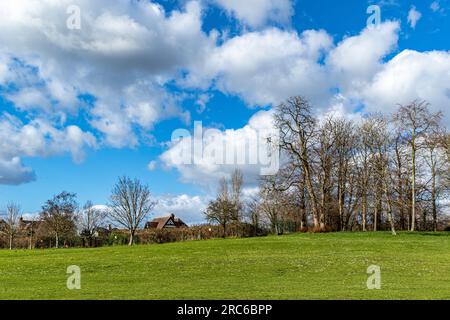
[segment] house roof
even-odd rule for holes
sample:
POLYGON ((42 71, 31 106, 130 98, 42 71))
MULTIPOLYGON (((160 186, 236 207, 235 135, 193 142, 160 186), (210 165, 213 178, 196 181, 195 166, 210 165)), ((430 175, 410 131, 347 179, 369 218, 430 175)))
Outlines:
POLYGON ((180 219, 174 216, 174 214, 170 214, 170 215, 153 219, 152 221, 147 223, 146 227, 149 228, 163 229, 164 228, 172 221, 174 227, 182 227, 187 225, 180 219))

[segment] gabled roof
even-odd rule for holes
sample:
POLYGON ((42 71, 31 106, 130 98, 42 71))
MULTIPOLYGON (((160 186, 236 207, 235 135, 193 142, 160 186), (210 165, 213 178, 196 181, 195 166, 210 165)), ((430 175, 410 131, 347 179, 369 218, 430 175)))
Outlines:
POLYGON ((187 226, 181 219, 177 218, 176 218, 174 214, 168 215, 170 216, 156 218, 146 224, 146 229, 151 229, 149 228, 158 229, 163 229, 166 227, 173 227, 178 228, 187 226))

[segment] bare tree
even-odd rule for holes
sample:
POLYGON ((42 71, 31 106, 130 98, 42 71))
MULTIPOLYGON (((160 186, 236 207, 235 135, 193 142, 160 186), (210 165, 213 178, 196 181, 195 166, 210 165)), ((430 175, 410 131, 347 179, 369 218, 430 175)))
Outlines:
MULTIPOLYGON (((428 134, 424 137, 425 151, 424 159, 429 169, 430 178, 429 185, 433 225, 433 229, 436 233, 438 226, 438 201, 443 190, 443 187, 440 180, 441 175, 445 172, 445 151, 442 147, 441 141, 445 138, 445 134, 441 129, 430 134, 428 134)), ((424 213, 423 223, 426 230, 426 217, 424 213)))
POLYGON ((429 110, 429 103, 425 101, 417 101, 417 100, 406 106, 400 106, 398 111, 394 118, 403 130, 403 136, 410 148, 412 164, 411 177, 412 190, 411 217, 411 231, 415 231, 416 227, 416 202, 417 190, 416 186, 417 170, 417 153, 420 146, 420 138, 434 129, 438 124, 442 117, 441 113, 432 114, 429 110))
POLYGON ((156 204, 152 199, 151 193, 148 185, 144 185, 137 179, 133 180, 127 177, 120 177, 113 189, 110 197, 109 210, 109 216, 113 221, 127 229, 129 233, 129 246, 133 245, 136 232, 142 223, 154 208, 156 204))
POLYGON ((373 124, 370 118, 366 118, 359 127, 357 133, 359 138, 357 144, 358 151, 356 157, 357 171, 359 175, 357 182, 361 199, 361 222, 363 231, 367 231, 367 221, 369 209, 370 183, 373 176, 372 167, 372 159, 373 159, 371 143, 372 131, 373 124))
POLYGON ((87 201, 83 208, 78 212, 77 221, 79 228, 81 236, 87 238, 89 246, 90 246, 97 230, 104 224, 107 214, 107 210, 102 210, 95 208, 91 201, 87 201))
POLYGON ((253 197, 248 203, 246 207, 246 211, 248 220, 249 220, 251 225, 253 228, 253 236, 257 236, 259 228, 261 216, 260 211, 260 199, 257 197, 253 197))
POLYGON ((19 216, 20 218, 22 212, 20 207, 21 206, 17 204, 12 202, 7 205, 6 210, 6 226, 5 231, 9 241, 9 249, 12 250, 13 244, 13 240, 17 233, 18 233, 19 227, 19 216))
POLYGON ((234 222, 239 223, 242 217, 242 212, 244 204, 243 205, 242 198, 242 188, 244 180, 243 179, 243 172, 238 169, 237 169, 232 173, 231 180, 231 198, 235 206, 234 214, 233 219, 234 222))
POLYGON ((260 196, 261 202, 259 205, 259 209, 261 213, 268 221, 272 229, 272 233, 276 234, 280 234, 284 231, 280 227, 281 223, 283 219, 283 212, 285 208, 285 203, 283 203, 283 192, 279 190, 276 186, 276 182, 274 177, 265 177, 260 186, 260 196))
POLYGON ((314 145, 314 140, 317 134, 317 122, 311 113, 311 107, 307 100, 302 97, 297 96, 289 99, 284 103, 277 107, 274 118, 276 127, 279 131, 280 135, 279 142, 280 147, 292 161, 293 171, 301 171, 303 175, 313 217, 313 221, 315 229, 323 229, 324 225, 322 211, 320 207, 318 194, 314 186, 314 167, 311 159, 314 145))
POLYGON ((220 179, 218 194, 216 200, 211 201, 208 206, 204 213, 207 221, 211 223, 216 223, 222 227, 223 235, 221 235, 225 238, 227 234, 227 227, 236 215, 236 206, 230 195, 228 181, 224 178, 220 179))
POLYGON ((66 192, 62 192, 46 202, 46 203, 42 208, 41 218, 44 222, 48 229, 55 237, 55 247, 58 248, 61 236, 66 236, 75 233, 76 228, 75 219, 75 214, 78 207, 76 200, 76 194, 66 192))

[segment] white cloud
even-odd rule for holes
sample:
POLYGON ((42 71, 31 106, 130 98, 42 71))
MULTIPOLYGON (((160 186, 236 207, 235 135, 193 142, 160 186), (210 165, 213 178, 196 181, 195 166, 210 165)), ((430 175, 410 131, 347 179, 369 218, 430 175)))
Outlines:
POLYGON ((95 148, 97 144, 96 139, 91 133, 82 131, 78 126, 69 126, 62 128, 56 128, 45 120, 38 119, 25 123, 15 117, 5 113, 0 119, 0 184, 18 184, 34 180, 35 175, 31 168, 24 167, 21 162, 21 157, 47 157, 64 153, 70 153, 74 161, 78 163, 84 160, 86 148, 95 148))
POLYGON ((272 111, 260 111, 251 118, 246 126, 240 129, 223 131, 215 129, 207 131, 205 127, 203 137, 186 138, 169 146, 168 150, 161 155, 160 159, 166 167, 175 169, 180 172, 182 181, 200 185, 214 191, 216 183, 220 177, 228 178, 236 168, 240 168, 245 176, 246 183, 256 185, 261 174, 261 169, 271 167, 272 164, 276 165, 274 159, 267 157, 266 151, 271 149, 268 145, 267 138, 274 137, 276 132, 273 125, 272 111), (192 152, 192 145, 203 145, 203 152, 198 159, 193 159, 192 152))
MULTIPOLYGON (((450 101, 450 52, 435 51, 427 52, 419 52, 411 50, 405 50, 383 65, 382 69, 378 72, 371 83, 367 85, 361 93, 361 97, 366 103, 368 111, 380 111, 388 113, 393 111, 398 104, 405 104, 415 99, 427 100, 431 105, 434 111, 447 111, 450 101)), ((447 120, 446 123, 450 125, 450 114, 444 112, 447 120)))
POLYGON ((157 197, 158 203, 153 211, 153 217, 157 217, 166 216, 170 214, 174 214, 181 219, 186 223, 192 225, 205 223, 203 214, 207 206, 209 201, 207 197, 197 196, 191 196, 184 194, 182 195, 169 195, 161 196, 157 197))
POLYGON ((137 126, 147 130, 157 122, 170 117, 189 118, 188 114, 178 107, 175 99, 163 87, 176 76, 179 70, 185 68, 193 61, 200 58, 202 51, 214 45, 214 39, 210 39, 201 29, 201 5, 195 1, 188 2, 183 10, 166 13, 161 6, 151 2, 122 1, 114 4, 106 0, 93 1, 83 0, 71 1, 67 0, 57 1, 18 0, 13 2, 0 2, 0 11, 5 13, 0 22, 1 33, 0 38, 1 56, 14 58, 22 63, 22 73, 34 80, 30 87, 30 81, 20 81, 24 76, 8 72, 8 64, 0 63, 0 80, 8 80, 20 89, 6 96, 22 109, 41 109, 52 113, 57 109, 65 120, 64 109, 76 114, 80 103, 76 100, 79 94, 89 94, 95 97, 94 107, 88 109, 92 126, 104 135, 104 142, 115 147, 132 146, 140 142, 133 129, 137 126), (66 10, 70 3, 80 6, 82 17, 82 30, 67 30, 65 21, 68 17, 66 10))
POLYGON ((431 10, 434 12, 438 12, 440 9, 440 5, 439 1, 433 1, 430 6, 431 10))
POLYGON ((293 4, 291 0, 244 0, 246 1, 238 0, 212 0, 227 11, 230 14, 247 25, 256 28, 264 26, 267 22, 274 22, 284 24, 288 24, 293 14, 293 4))
POLYGON ((416 8, 415 5, 414 7, 413 5, 408 13, 408 18, 407 18, 409 25, 410 23, 411 28, 415 29, 418 22, 421 19, 422 15, 416 8))
MULTIPOLYGON (((142 133, 152 129, 156 123, 167 118, 177 117, 188 123, 191 115, 180 107, 180 98, 166 89, 168 84, 186 88, 216 89, 230 95, 238 95, 250 106, 273 106, 293 95, 303 94, 321 111, 338 104, 342 110, 351 112, 354 105, 365 105, 368 111, 392 111, 395 105, 419 98, 429 100, 436 108, 446 108, 450 94, 449 83, 449 52, 441 51, 421 52, 406 50, 387 60, 388 55, 395 53, 400 28, 398 22, 385 22, 379 28, 365 29, 358 35, 349 36, 336 44, 325 30, 307 30, 300 34, 291 29, 262 28, 229 38, 215 30, 208 34, 202 31, 202 7, 198 1, 186 2, 182 9, 166 13, 160 5, 147 1, 121 1, 112 3, 107 0, 18 0, 0 2, 0 12, 4 13, 0 22, 0 86, 11 85, 15 90, 2 91, 4 98, 11 100, 23 114, 22 120, 4 115, 0 129, 0 162, 20 174, 28 170, 19 159, 69 153, 77 163, 82 160, 86 149, 104 145, 120 148, 137 146, 143 138, 142 133), (71 31, 66 28, 66 9, 69 4, 79 4, 82 14, 82 29, 71 31), (82 113, 91 127, 83 131, 73 123, 82 113), (79 100, 79 95, 93 96, 86 104, 79 100)), ((292 1, 261 0, 261 6, 249 1, 215 1, 251 28, 260 28, 270 21, 287 22, 291 14, 292 1)), ((164 158, 183 144, 169 149, 162 157, 168 165, 180 170, 183 179, 191 181, 214 179, 234 169, 205 162, 195 168, 175 165, 164 158)), ((240 141, 268 114, 263 112, 242 129, 220 131, 220 139, 240 141)), ((412 6, 408 20, 413 28, 422 15, 412 6)), ((209 100, 209 93, 200 92, 197 103, 201 111, 209 100)), ((253 177, 257 168, 244 168, 253 177)))
MULTIPOLYGON (((355 109, 362 111, 392 113, 400 102, 404 104, 416 99, 428 100, 432 105, 433 110, 445 110, 450 103, 450 61, 450 52, 441 51, 421 52, 406 50, 395 55, 389 60, 385 58, 394 53, 398 43, 400 27, 399 23, 387 21, 377 28, 363 30, 360 34, 348 37, 334 46, 330 37, 326 32, 308 31, 299 36, 294 33, 271 29, 260 32, 251 32, 229 40, 215 50, 209 61, 204 63, 203 76, 207 75, 215 80, 217 87, 226 92, 241 95, 249 105, 275 105, 291 95, 304 95, 310 100, 318 113, 332 112, 358 120, 359 116, 355 109), (294 68, 298 63, 303 68, 294 68)), ((186 140, 169 148, 160 158, 170 167, 176 168, 184 181, 207 185, 222 176, 226 176, 235 168, 214 165, 212 159, 207 159, 194 165, 180 165, 171 160, 184 150, 190 148, 192 141, 186 140)), ((242 129, 221 131, 213 141, 213 145, 219 145, 224 140, 240 141, 247 133, 247 129, 263 118, 270 120, 270 113, 262 112, 250 120, 249 124, 242 129)), ((253 182, 257 172, 250 167, 241 166, 253 182)), ((450 114, 445 122, 450 125, 450 114)), ((194 80, 202 79, 202 76, 195 76, 194 80)))
MULTIPOLYGON (((178 106, 178 100, 165 89, 165 85, 176 77, 179 71, 197 59, 201 59, 202 52, 214 46, 215 40, 204 33, 201 28, 201 7, 198 1, 187 2, 184 9, 165 12, 161 5, 145 1, 121 1, 113 4, 107 0, 90 1, 86 0, 18 0, 12 2, 0 1, 0 10, 3 14, 0 23, 0 82, 3 97, 13 102, 16 109, 24 112, 24 119, 30 119, 29 123, 15 122, 13 134, 7 141, 23 139, 37 139, 20 141, 19 145, 28 144, 39 151, 7 145, 7 151, 0 151, 1 160, 12 162, 12 157, 41 156, 63 152, 69 152, 77 163, 83 158, 85 148, 101 144, 119 148, 137 146, 142 136, 159 121, 176 116, 187 122, 191 116, 178 106), (67 10, 68 5, 77 5, 81 8, 82 30, 70 30, 66 28, 67 10), (89 133, 83 133, 74 125, 81 113, 86 115, 86 120, 99 137, 99 142, 89 133), (79 95, 92 95, 91 103, 80 102, 79 95), (62 144, 57 149, 55 140, 62 144), (34 130, 28 137, 23 134, 34 130), (6 91, 7 86, 15 89, 6 91)), ((2 134, 12 127, 0 128, 2 134)))
POLYGON ((336 46, 337 47, 330 51, 327 58, 327 64, 329 74, 333 76, 337 87, 344 91, 354 93, 359 91, 360 87, 372 79, 375 74, 381 69, 384 57, 395 49, 398 41, 398 32, 400 27, 398 22, 387 22, 380 25, 379 28, 366 28, 358 35, 346 38, 336 46))
POLYGON ((19 157, 14 157, 10 159, 4 159, 0 156, 0 184, 11 185, 16 185, 29 182, 34 181, 36 177, 32 169, 23 165, 19 157))
POLYGON ((187 79, 188 85, 204 87, 212 81, 216 84, 217 88, 223 92, 240 96, 250 105, 276 105, 288 97, 302 92, 307 92, 312 101, 323 100, 329 95, 327 91, 329 85, 327 76, 323 67, 319 63, 323 52, 332 46, 332 38, 323 30, 318 31, 310 30, 303 32, 300 36, 295 32, 287 31, 271 28, 263 31, 246 33, 230 39, 213 51, 206 61, 199 61, 191 71, 187 79))

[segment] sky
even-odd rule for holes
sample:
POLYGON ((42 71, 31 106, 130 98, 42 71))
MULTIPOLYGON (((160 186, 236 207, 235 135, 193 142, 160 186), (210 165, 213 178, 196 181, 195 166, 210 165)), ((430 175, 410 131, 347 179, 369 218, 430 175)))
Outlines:
POLYGON ((250 196, 256 192, 258 180, 268 163, 263 155, 267 135, 273 134, 272 112, 274 107, 291 96, 302 95, 310 101, 318 115, 331 112, 350 117, 357 117, 368 112, 392 113, 399 103, 404 104, 416 99, 428 99, 434 111, 443 110, 445 124, 450 125, 450 40, 450 0, 350 0, 342 1, 320 0, 190 0, 140 0, 17 0, 0 2, 0 185, 0 210, 10 201, 19 202, 27 215, 38 212, 45 201, 63 190, 76 193, 80 204, 90 200, 99 205, 107 204, 112 187, 120 175, 135 177, 149 185, 158 203, 152 215, 157 216, 173 212, 190 224, 203 222, 202 212, 215 193, 218 180, 239 167, 245 175, 245 195, 250 196), (243 160, 214 161, 217 154, 229 155, 228 146, 249 152, 243 160), (200 140, 205 151, 215 151, 189 162, 183 157, 200 140), (252 151, 264 149, 254 162, 250 160, 252 151), (193 136, 189 139, 177 139, 188 133, 193 136))

